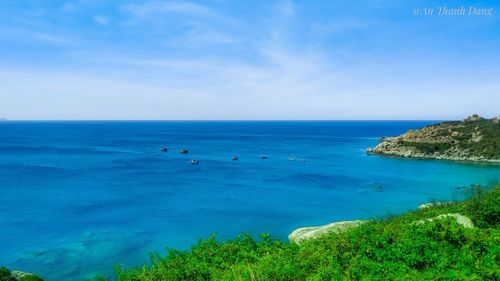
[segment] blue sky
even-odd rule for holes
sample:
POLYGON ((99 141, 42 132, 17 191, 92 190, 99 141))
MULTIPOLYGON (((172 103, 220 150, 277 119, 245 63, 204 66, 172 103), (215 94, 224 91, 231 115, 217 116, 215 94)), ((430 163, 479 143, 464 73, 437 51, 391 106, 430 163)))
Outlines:
POLYGON ((0 5, 0 116, 12 119, 304 119, 460 119, 475 112, 490 118, 500 113, 500 1, 451 1, 439 0, 419 1, 357 0, 323 1, 142 1, 69 0, 65 1, 1 0, 0 5), (445 16, 437 14, 437 7, 465 8, 467 15, 445 16), (468 15, 470 8, 493 9, 491 15, 468 15), (415 8, 435 8, 434 15, 414 16, 415 8))

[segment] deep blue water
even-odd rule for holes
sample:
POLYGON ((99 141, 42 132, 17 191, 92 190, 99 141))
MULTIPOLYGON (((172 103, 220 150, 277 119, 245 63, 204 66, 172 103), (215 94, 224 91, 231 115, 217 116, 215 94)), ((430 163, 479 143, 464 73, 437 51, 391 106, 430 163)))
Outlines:
POLYGON ((419 204, 433 200, 459 199, 461 195, 454 187, 475 183, 486 184, 500 178, 499 166, 469 164, 430 160, 409 160, 365 155, 366 148, 375 146, 380 136, 391 136, 435 122, 429 121, 362 121, 312 122, 0 122, 0 264, 10 268, 39 273, 49 281, 64 280, 83 280, 97 272, 111 275, 113 266, 118 263, 128 266, 147 262, 150 250, 162 252, 165 246, 186 249, 191 244, 214 233, 221 239, 227 239, 241 232, 249 232, 254 235, 266 232, 283 239, 296 227, 329 223, 333 221, 369 218, 415 209, 419 204), (188 156, 177 152, 182 148, 189 148, 188 156), (192 157, 200 160, 199 166, 190 164, 192 157), (384 186, 382 192, 373 188, 378 182, 384 186), (288 161, 289 157, 301 158, 307 161, 288 161), (163 146, 170 148, 166 154, 158 150, 163 146), (231 155, 238 155, 239 161, 231 161, 231 155), (261 154, 269 155, 269 159, 259 159, 261 154))

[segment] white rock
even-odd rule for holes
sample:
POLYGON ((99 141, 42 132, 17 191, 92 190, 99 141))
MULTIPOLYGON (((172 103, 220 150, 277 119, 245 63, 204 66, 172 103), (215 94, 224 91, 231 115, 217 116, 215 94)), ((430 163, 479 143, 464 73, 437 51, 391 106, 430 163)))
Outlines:
POLYGON ((419 210, 433 207, 437 206, 441 206, 451 204, 454 202, 450 201, 448 202, 437 202, 425 203, 419 206, 418 207, 419 210))
POLYGON ((427 222, 431 222, 435 220, 445 219, 450 217, 455 219, 458 224, 461 225, 466 228, 474 228, 474 226, 471 220, 466 216, 456 213, 452 213, 454 214, 443 214, 436 216, 436 217, 423 220, 416 221, 411 224, 422 224, 427 222))
POLYGON ((304 240, 317 238, 331 232, 337 232, 343 231, 350 228, 356 227, 366 222, 362 220, 357 220, 353 221, 346 221, 336 222, 325 225, 319 226, 307 227, 299 228, 293 231, 288 237, 291 242, 298 244, 304 240))
POLYGON ((20 271, 13 271, 11 272, 11 276, 14 280, 18 280, 22 278, 33 276, 33 274, 20 271))

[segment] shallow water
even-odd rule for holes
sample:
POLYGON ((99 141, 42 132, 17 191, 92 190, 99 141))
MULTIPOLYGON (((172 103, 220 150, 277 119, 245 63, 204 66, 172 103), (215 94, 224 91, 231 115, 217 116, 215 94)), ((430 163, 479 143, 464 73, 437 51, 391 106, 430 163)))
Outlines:
POLYGON ((135 265, 147 262, 150 250, 162 252, 165 246, 185 249, 191 244, 214 233, 221 239, 227 239, 241 232, 250 232, 253 236, 266 231, 284 240, 294 228, 342 220, 369 218, 415 209, 419 204, 433 200, 459 199, 462 195, 455 187, 476 183, 487 184, 500 178, 500 166, 470 164, 431 160, 409 160, 365 155, 366 148, 376 145, 378 137, 394 135, 435 122, 431 121, 375 121, 291 122, 0 122, 0 264, 10 268, 39 273, 49 281, 64 280, 83 280, 98 272, 111 276, 114 264, 135 265), (189 148, 189 154, 183 155, 177 152, 182 148, 189 148), (189 164, 192 158, 200 159, 199 165, 189 164), (164 154, 158 150, 166 145, 170 150, 164 154), (239 161, 231 161, 232 154, 239 156, 239 161), (305 161, 288 161, 291 156, 305 161), (261 154, 269 155, 269 159, 260 159, 261 154), (380 184, 384 187, 381 191, 374 187, 380 184))

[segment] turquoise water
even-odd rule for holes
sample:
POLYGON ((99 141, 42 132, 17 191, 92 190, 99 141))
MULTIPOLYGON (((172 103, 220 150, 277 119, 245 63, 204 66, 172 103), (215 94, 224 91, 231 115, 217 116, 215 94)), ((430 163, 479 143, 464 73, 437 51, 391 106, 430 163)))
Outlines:
POLYGON ((369 218, 413 210, 420 204, 433 200, 460 199, 462 194, 454 187, 476 183, 485 184, 500 178, 499 166, 469 164, 430 160, 409 160, 365 155, 366 148, 375 146, 380 136, 391 136, 435 122, 431 121, 383 121, 291 122, 0 122, 0 264, 10 268, 39 273, 49 281, 64 280, 83 280, 97 272, 111 275, 114 264, 135 265, 147 262, 149 251, 163 252, 165 246, 186 249, 191 244, 214 233, 221 239, 227 239, 241 232, 249 232, 254 235, 266 232, 283 239, 296 227, 329 223, 333 221, 369 218), (177 152, 183 148, 189 148, 189 154, 183 155, 177 152), (189 164, 192 158, 200 159, 199 165, 189 164), (166 145, 170 150, 164 154, 158 150, 166 145), (305 161, 288 161, 291 156, 305 161), (239 161, 230 161, 233 155, 238 155, 239 161), (380 192, 374 187, 380 184, 384 187, 380 192), (267 154, 269 159, 260 159, 261 154, 267 154))

